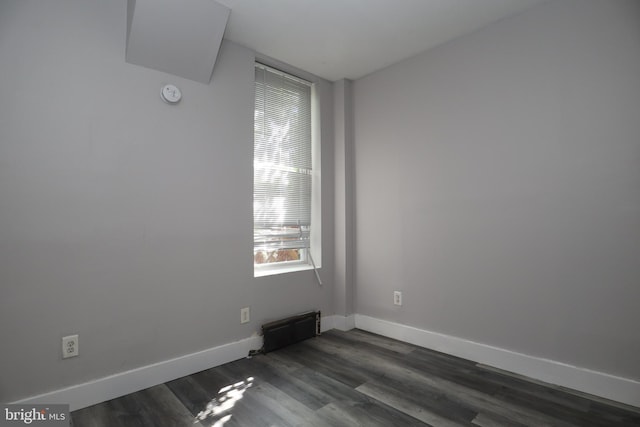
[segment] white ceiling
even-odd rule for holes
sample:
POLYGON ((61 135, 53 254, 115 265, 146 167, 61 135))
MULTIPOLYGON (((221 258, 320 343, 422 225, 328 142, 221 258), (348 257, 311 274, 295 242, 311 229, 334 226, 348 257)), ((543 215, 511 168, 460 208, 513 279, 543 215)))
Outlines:
POLYGON ((248 47, 260 53, 332 81, 344 78, 355 79, 482 27, 546 0, 216 0, 232 9, 225 34, 225 38, 248 47))

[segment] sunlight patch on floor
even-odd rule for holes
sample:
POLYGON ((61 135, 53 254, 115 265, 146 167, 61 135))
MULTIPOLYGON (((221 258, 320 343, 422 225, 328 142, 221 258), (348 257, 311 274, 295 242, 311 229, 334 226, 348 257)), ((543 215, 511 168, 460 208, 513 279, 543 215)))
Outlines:
POLYGON ((232 418, 232 413, 222 415, 232 410, 236 403, 241 400, 246 390, 252 386, 254 381, 254 377, 249 377, 245 380, 241 381, 226 386, 220 389, 217 396, 208 403, 203 411, 199 412, 193 424, 213 418, 215 421, 212 427, 221 427, 232 418))

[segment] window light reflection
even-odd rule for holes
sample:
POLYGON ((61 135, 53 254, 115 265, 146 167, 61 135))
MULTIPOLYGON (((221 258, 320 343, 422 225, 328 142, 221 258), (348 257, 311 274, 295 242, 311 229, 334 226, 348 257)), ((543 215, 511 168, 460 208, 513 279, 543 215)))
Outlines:
POLYGON ((252 386, 254 381, 254 377, 248 377, 246 380, 237 382, 233 384, 225 386, 219 390, 218 395, 209 402, 204 410, 199 412, 194 420, 194 424, 210 419, 216 420, 211 427, 221 427, 232 418, 232 414, 227 412, 232 410, 236 403, 241 400, 246 390, 252 386))

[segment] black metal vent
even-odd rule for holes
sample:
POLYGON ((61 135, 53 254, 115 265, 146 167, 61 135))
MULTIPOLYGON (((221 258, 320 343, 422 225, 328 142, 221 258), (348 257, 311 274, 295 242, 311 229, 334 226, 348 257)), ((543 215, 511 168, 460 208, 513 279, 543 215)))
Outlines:
POLYGON ((268 323, 262 326, 262 332, 264 339, 263 352, 266 353, 315 336, 320 334, 320 324, 321 314, 319 310, 316 312, 310 312, 290 317, 280 320, 268 323))

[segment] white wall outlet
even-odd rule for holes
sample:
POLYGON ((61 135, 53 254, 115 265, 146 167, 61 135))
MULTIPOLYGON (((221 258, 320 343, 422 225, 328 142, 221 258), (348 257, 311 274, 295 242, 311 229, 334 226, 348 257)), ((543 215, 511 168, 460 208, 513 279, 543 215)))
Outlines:
POLYGON ((79 346, 78 335, 69 335, 71 336, 66 336, 62 338, 62 357, 65 358, 74 357, 79 355, 79 346))
POLYGON ((248 323, 250 320, 250 308, 248 307, 244 307, 246 308, 241 308, 241 324, 248 323))
POLYGON ((394 291, 393 298, 394 305, 402 306, 402 292, 400 291, 394 291))

